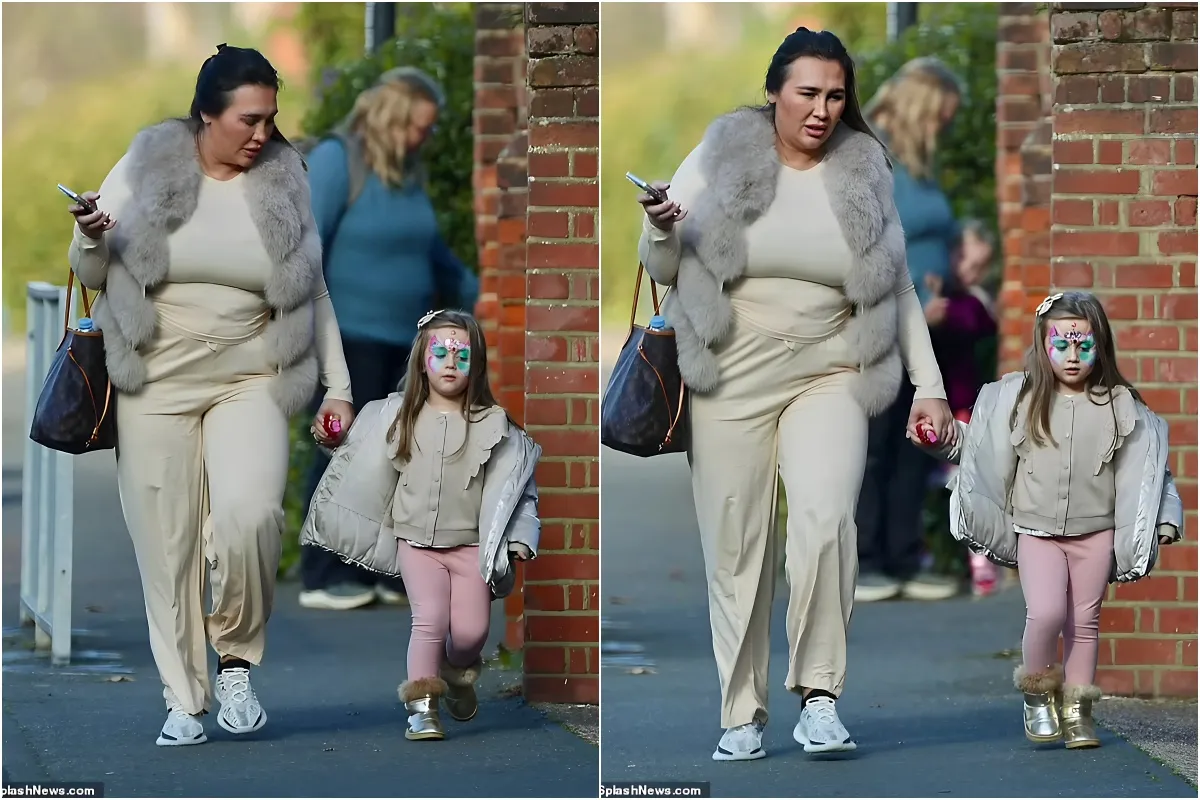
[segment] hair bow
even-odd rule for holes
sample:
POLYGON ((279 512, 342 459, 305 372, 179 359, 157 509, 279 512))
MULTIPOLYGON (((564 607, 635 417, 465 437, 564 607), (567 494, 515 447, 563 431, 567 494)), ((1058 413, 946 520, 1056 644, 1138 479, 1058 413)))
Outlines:
POLYGON ((1064 296, 1063 293, 1056 293, 1046 298, 1040 303, 1035 312, 1036 316, 1041 316, 1048 312, 1052 306, 1054 302, 1061 299, 1064 296))
POLYGON ((417 323, 417 329, 419 330, 426 326, 431 321, 440 314, 443 313, 443 310, 438 310, 436 311, 430 311, 419 319, 417 323))

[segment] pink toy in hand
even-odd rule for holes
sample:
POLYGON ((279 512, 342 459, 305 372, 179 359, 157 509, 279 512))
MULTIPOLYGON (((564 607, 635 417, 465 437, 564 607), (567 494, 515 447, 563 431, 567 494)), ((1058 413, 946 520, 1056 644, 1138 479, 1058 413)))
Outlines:
POLYGON ((917 428, 918 435, 923 443, 927 445, 936 444, 938 440, 937 436, 932 426, 927 424, 920 424, 917 428))
POLYGON ((323 425, 327 432, 334 435, 340 434, 342 430, 341 418, 331 413, 327 413, 323 419, 323 425))

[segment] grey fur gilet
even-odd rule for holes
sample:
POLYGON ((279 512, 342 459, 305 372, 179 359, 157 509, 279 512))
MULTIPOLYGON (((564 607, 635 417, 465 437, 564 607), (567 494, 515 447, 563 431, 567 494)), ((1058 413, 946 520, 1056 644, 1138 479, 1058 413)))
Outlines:
MULTIPOLYGON (((147 294, 166 279, 169 259, 168 236, 191 218, 196 209, 203 177, 193 132, 185 121, 169 120, 143 130, 134 139, 127 158, 131 198, 121 214, 118 226, 109 234, 110 258, 105 287, 92 313, 103 334, 110 380, 121 392, 136 393, 144 386, 148 370, 139 349, 151 341, 157 326, 155 307, 147 294)), ((313 293, 321 267, 321 244, 312 214, 309 186, 300 154, 285 144, 270 140, 243 179, 253 221, 275 268, 263 294, 273 313, 263 334, 271 360, 278 372, 270 384, 270 395, 289 417, 309 403, 317 386, 319 373, 315 345, 313 293)))
MULTIPOLYGON (((701 393, 712 391, 720 383, 719 367, 712 349, 724 339, 733 325, 733 310, 725 287, 743 277, 747 264, 746 229, 769 209, 774 200, 781 165, 775 147, 775 133, 771 119, 756 109, 742 109, 716 119, 704 135, 702 168, 708 186, 689 208, 689 222, 681 227, 682 254, 675 290, 667 300, 664 312, 675 329, 680 371, 688 388, 701 393)), ((832 209, 855 260, 843 289, 854 310, 843 331, 861 366, 851 392, 869 416, 878 415, 896 399, 903 374, 898 342, 896 287, 902 274, 907 273, 905 239, 893 198, 893 178, 884 148, 874 138, 839 124, 828 143, 823 173, 832 209)))

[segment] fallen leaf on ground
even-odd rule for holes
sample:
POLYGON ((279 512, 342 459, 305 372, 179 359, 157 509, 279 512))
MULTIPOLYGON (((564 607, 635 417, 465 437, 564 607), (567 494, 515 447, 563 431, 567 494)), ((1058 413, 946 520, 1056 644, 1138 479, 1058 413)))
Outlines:
POLYGON ((132 682, 133 679, 129 676, 123 675, 113 675, 105 678, 105 682, 132 682))
POLYGON ((633 667, 628 670, 629 674, 637 675, 650 674, 656 674, 655 670, 651 668, 645 667, 633 667))

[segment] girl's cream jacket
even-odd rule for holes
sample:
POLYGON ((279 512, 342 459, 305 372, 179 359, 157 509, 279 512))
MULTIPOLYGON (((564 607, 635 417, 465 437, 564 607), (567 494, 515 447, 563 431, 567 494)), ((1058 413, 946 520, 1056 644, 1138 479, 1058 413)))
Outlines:
MULTIPOLYGON (((386 575, 400 576, 398 561, 399 541, 393 529, 392 503, 399 476, 388 455, 387 432, 400 406, 402 394, 393 394, 386 399, 368 403, 352 425, 344 442, 335 452, 315 492, 301 534, 301 544, 314 545, 333 552, 346 561, 386 575)), ((479 528, 479 571, 497 599, 512 592, 515 577, 509 555, 509 543, 523 543, 536 555, 540 532, 537 487, 533 476, 542 450, 524 431, 510 423, 502 440, 492 449, 485 473, 479 528)))
MULTIPOLYGON (((1017 566, 1017 539, 1011 514, 1011 495, 1018 462, 1010 420, 1025 374, 1010 373, 980 390, 969 425, 959 424, 958 443, 942 456, 961 465, 951 482, 950 521, 952 536, 1007 568, 1017 566)), ((1114 518, 1114 569, 1110 580, 1128 582, 1148 575, 1158 559, 1160 533, 1168 533, 1178 540, 1183 532, 1183 506, 1168 466, 1168 424, 1139 402, 1125 404, 1133 418, 1116 422, 1123 435, 1114 455, 1116 502, 1114 518)))

